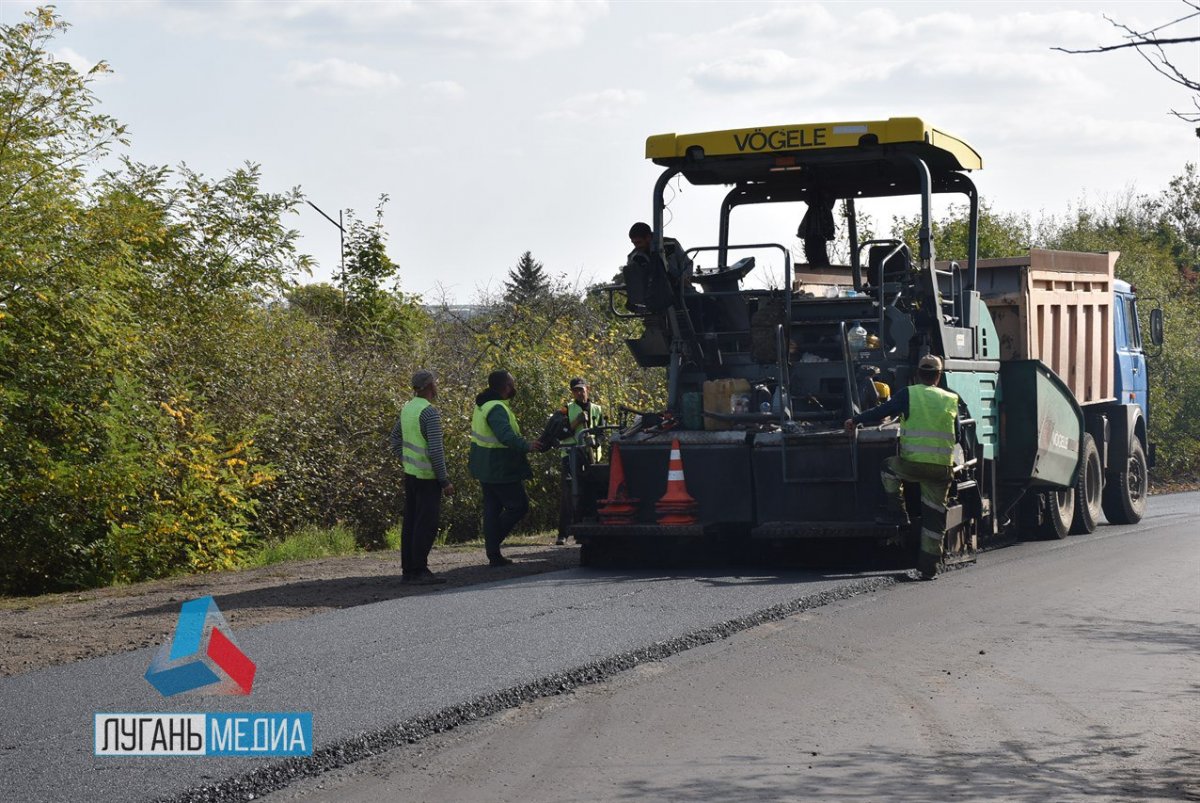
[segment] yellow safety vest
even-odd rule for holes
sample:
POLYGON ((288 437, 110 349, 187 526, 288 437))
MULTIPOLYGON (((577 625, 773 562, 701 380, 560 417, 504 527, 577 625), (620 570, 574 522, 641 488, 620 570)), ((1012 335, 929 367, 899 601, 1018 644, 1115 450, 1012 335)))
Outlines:
POLYGON ((403 438, 402 449, 402 460, 405 473, 423 479, 436 479, 428 454, 428 445, 420 427, 420 416, 430 403, 426 398, 415 397, 404 405, 401 412, 401 425, 403 438))
POLYGON ((491 410, 498 405, 502 406, 507 414, 510 424, 515 434, 520 435, 518 423, 514 413, 505 400, 491 400, 475 408, 472 417, 470 438, 472 443, 482 448, 497 449, 508 448, 496 436, 488 422, 487 417, 491 410))
MULTIPOLYGON (((584 424, 580 431, 573 433, 573 443, 583 445, 583 434, 582 430, 602 423, 602 407, 593 401, 590 405, 590 412, 585 412, 582 407, 572 400, 567 406, 568 423, 572 421, 582 413, 584 417, 584 424)), ((600 447, 596 446, 591 451, 592 462, 599 462, 601 455, 600 447)))
POLYGON ((909 411, 901 426, 900 439, 900 456, 908 461, 948 466, 952 465, 955 441, 954 426, 958 410, 958 398, 956 394, 936 387, 920 384, 909 387, 909 411))

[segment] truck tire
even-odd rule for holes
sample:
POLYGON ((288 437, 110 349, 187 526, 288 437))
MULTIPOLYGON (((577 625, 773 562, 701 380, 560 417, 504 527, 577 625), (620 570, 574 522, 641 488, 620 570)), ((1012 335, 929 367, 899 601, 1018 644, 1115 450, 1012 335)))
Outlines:
POLYGON ((1144 448, 1138 439, 1134 438, 1130 446, 1129 455, 1122 465, 1110 478, 1104 489, 1102 500, 1103 513, 1111 524, 1134 524, 1139 522, 1145 514, 1148 485, 1148 468, 1144 448))
POLYGON ((1038 530, 1039 536, 1044 540, 1056 540, 1065 538, 1071 528, 1075 511, 1075 492, 1074 488, 1058 491, 1047 491, 1042 494, 1044 505, 1042 520, 1038 530))
POLYGON ((1095 530, 1102 509, 1103 471, 1098 450, 1094 439, 1090 434, 1084 433, 1081 440, 1081 460, 1075 486, 1075 501, 1074 518, 1070 528, 1071 534, 1089 534, 1095 530))

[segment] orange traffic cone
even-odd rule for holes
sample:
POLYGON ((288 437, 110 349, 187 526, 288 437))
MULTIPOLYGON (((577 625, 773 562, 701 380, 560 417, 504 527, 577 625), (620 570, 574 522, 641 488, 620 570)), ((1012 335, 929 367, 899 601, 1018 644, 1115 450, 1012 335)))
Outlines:
POLYGON ((597 515, 600 523, 607 525, 620 525, 633 524, 636 511, 636 499, 631 499, 627 494, 619 444, 614 443, 611 448, 609 489, 608 498, 597 501, 597 515))
POLYGON ((658 524, 665 526, 677 526, 697 524, 698 520, 695 514, 697 503, 688 493, 684 476, 679 440, 675 439, 672 444, 668 468, 667 489, 656 505, 656 513, 658 517, 658 524))

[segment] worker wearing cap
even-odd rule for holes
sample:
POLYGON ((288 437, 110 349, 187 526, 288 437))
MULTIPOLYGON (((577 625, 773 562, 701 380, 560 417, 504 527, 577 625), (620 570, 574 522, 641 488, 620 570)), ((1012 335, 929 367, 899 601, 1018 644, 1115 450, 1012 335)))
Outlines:
MULTIPOLYGON (((567 422, 574 436, 573 443, 580 447, 576 457, 575 470, 579 471, 587 465, 599 462, 601 458, 601 449, 594 437, 589 447, 585 430, 604 424, 602 405, 590 400, 589 386, 584 378, 573 378, 568 384, 574 399, 566 405, 567 422)), ((572 482, 572 467, 570 455, 564 455, 560 499, 559 529, 556 544, 564 545, 568 529, 575 519, 575 509, 572 482)), ((581 505, 586 513, 586 505, 581 505)))
POLYGON ((897 414, 902 418, 898 456, 888 457, 883 463, 881 478, 886 496, 886 509, 877 521, 883 524, 907 526, 908 520, 903 494, 903 482, 918 482, 921 488, 922 508, 922 530, 918 566, 923 577, 930 580, 936 575, 942 555, 947 497, 953 474, 953 455, 958 436, 959 396, 938 386, 942 373, 942 360, 936 356, 926 355, 919 360, 917 376, 919 383, 899 390, 885 403, 847 419, 843 426, 851 433, 858 424, 875 424, 897 414))
MULTIPOLYGON (((568 385, 574 399, 567 406, 568 421, 572 431, 575 435, 575 442, 579 445, 585 445, 585 439, 584 430, 601 425, 604 423, 602 406, 590 400, 589 386, 586 380, 582 378, 573 378, 568 385)), ((589 456, 593 462, 599 462, 601 455, 601 451, 598 444, 589 448, 589 456)))
POLYGON ((453 495, 455 489, 448 477, 445 463, 442 426, 439 411, 431 404, 437 397, 437 377, 432 371, 420 370, 412 375, 413 398, 404 405, 390 436, 391 451, 402 459, 404 474, 404 508, 401 536, 401 582, 427 585, 446 582, 428 569, 428 558, 438 531, 441 497, 453 495))

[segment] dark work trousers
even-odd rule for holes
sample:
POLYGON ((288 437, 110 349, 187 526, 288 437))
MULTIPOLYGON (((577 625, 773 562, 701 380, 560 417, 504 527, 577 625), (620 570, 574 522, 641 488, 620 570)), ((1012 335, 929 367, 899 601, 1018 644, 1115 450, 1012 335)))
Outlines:
POLYGON ((428 569, 428 557, 437 535, 442 491, 438 480, 418 478, 406 473, 404 477, 404 509, 401 536, 401 559, 402 571, 405 576, 416 576, 428 569))
POLYGON ((570 461, 569 456, 563 456, 561 464, 560 503, 559 509, 558 538, 565 539, 568 535, 568 530, 574 522, 575 515, 572 482, 570 472, 570 461))
POLYGON ((525 516, 529 508, 529 503, 523 482, 509 483, 481 483, 483 495, 483 526, 486 554, 489 559, 501 556, 500 546, 519 521, 525 516))
POLYGON ((573 492, 571 478, 564 473, 561 480, 558 532, 558 539, 565 539, 569 534, 569 529, 574 522, 575 516, 573 492))

